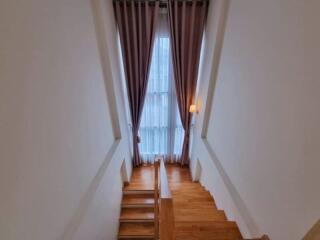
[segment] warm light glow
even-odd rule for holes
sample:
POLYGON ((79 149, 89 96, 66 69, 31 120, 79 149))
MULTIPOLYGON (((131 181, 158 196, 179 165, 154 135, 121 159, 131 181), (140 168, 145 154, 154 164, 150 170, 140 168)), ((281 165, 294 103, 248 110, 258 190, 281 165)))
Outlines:
POLYGON ((197 110, 196 105, 192 104, 194 105, 190 105, 189 112, 192 113, 197 113, 197 110))

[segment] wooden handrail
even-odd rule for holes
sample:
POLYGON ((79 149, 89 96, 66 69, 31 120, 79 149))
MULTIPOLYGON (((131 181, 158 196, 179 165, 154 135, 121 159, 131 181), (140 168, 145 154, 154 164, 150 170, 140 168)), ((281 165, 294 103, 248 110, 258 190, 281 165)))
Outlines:
POLYGON ((165 165, 163 159, 161 159, 160 164, 160 198, 163 199, 168 199, 172 198, 172 197, 169 186, 166 170, 165 165))
MULTIPOLYGON (((155 162, 155 175, 158 179, 158 170, 160 174, 159 179, 155 181, 155 186, 159 184, 159 194, 156 199, 158 199, 156 204, 159 209, 159 215, 160 223, 158 223, 158 219, 156 219, 155 228, 160 234, 155 236, 161 238, 156 238, 154 239, 167 240, 174 240, 174 222, 173 205, 173 201, 171 193, 169 186, 164 160, 160 158, 160 162, 158 161, 155 162)), ((154 216, 158 218, 158 214, 154 216)))

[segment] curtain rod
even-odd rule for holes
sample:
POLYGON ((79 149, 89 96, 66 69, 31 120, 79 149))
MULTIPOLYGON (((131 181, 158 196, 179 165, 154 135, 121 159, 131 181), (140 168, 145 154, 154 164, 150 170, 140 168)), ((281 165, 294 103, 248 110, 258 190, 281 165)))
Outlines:
MULTIPOLYGON (((151 3, 155 2, 159 2, 161 6, 162 5, 166 5, 168 4, 168 0, 113 0, 113 2, 149 2, 151 3)), ((202 3, 200 2, 209 2, 209 0, 176 0, 174 1, 181 2, 187 2, 189 3, 194 1, 202 3)))
MULTIPOLYGON (((140 2, 138 1, 145 2, 157 2, 157 1, 159 2, 168 3, 169 0, 113 0, 114 2, 117 1, 125 1, 130 2, 128 1, 136 2, 140 2)), ((174 1, 183 2, 194 2, 192 1, 201 2, 205 2, 210 0, 176 0, 174 1)))

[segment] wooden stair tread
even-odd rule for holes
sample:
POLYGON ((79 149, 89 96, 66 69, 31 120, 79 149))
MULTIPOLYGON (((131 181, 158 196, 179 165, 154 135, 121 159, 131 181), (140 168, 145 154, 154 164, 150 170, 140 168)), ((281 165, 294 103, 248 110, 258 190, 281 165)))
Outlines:
POLYGON ((154 206, 154 201, 153 194, 127 194, 129 195, 124 195, 122 201, 122 205, 123 207, 140 206, 147 206, 151 207, 154 206))
POLYGON ((123 192, 124 195, 149 195, 154 194, 154 190, 152 189, 124 189, 123 192))
POLYGON ((179 235, 175 237, 175 240, 243 240, 243 238, 241 237, 236 236, 232 236, 232 234, 225 233, 223 234, 204 235, 199 235, 193 234, 183 235, 181 236, 179 235))
POLYGON ((175 221, 191 222, 196 221, 227 221, 227 220, 224 214, 215 214, 217 215, 212 214, 205 216, 198 214, 200 215, 193 215, 191 216, 187 214, 185 215, 181 215, 174 212, 175 216, 175 221))
POLYGON ((200 189, 191 189, 189 188, 182 191, 181 190, 181 189, 170 188, 172 194, 179 195, 181 195, 182 194, 187 196, 192 194, 196 192, 197 194, 205 196, 210 196, 211 198, 211 195, 208 191, 200 189))
POLYGON ((231 221, 194 221, 192 222, 176 222, 175 225, 176 230, 179 230, 185 228, 198 228, 202 230, 209 230, 222 228, 233 229, 238 229, 237 225, 235 222, 231 221))
POLYGON ((175 233, 176 239, 195 239, 200 240, 198 239, 209 240, 241 240, 243 239, 241 235, 242 234, 239 234, 237 230, 231 230, 221 229, 220 231, 216 231, 208 232, 198 231, 198 232, 194 230, 189 232, 183 232, 182 234, 178 233, 175 233))
POLYGON ((215 205, 215 202, 212 200, 204 198, 200 199, 199 198, 197 199, 175 199, 172 201, 176 204, 191 204, 189 205, 193 204, 197 204, 201 203, 202 204, 215 205))
POLYGON ((190 239, 204 239, 209 240, 207 239, 218 240, 238 240, 242 239, 241 234, 235 222, 225 221, 213 221, 209 222, 175 222, 175 234, 178 239, 188 239, 191 237, 190 239))
MULTIPOLYGON (((174 218, 175 225, 174 230, 176 236, 174 240, 243 240, 240 232, 235 222, 228 221, 224 212, 217 209, 214 199, 209 192, 198 182, 192 182, 191 176, 188 168, 182 168, 176 165, 167 165, 167 172, 169 184, 173 200, 174 218)), ((142 166, 144 167, 134 168, 131 182, 123 188, 122 211, 121 211, 119 231, 118 239, 154 239, 154 181, 154 168, 151 166, 142 166)))
POLYGON ((204 192, 194 191, 186 193, 187 192, 181 192, 171 191, 172 195, 172 196, 176 196, 178 198, 182 198, 186 199, 187 198, 191 199, 200 198, 207 198, 213 200, 212 196, 207 192, 204 192))
POLYGON ((123 208, 121 212, 120 219, 120 221, 154 221, 154 212, 153 208, 123 208))
POLYGON ((153 186, 149 184, 138 184, 130 183, 130 184, 124 187, 123 189, 124 191, 129 190, 139 190, 137 191, 141 190, 139 191, 145 190, 146 192, 146 190, 150 191, 154 191, 154 186, 153 186))
POLYGON ((152 223, 120 223, 118 238, 121 239, 128 239, 133 238, 131 239, 148 238, 152 238, 154 235, 154 224, 152 223))

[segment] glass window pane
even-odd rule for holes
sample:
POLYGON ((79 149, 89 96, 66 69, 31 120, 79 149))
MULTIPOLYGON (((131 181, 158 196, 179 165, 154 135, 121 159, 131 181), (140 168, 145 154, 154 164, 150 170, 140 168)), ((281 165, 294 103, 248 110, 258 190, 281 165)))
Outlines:
POLYGON ((183 131, 176 101, 172 105, 171 94, 171 86, 170 82, 172 79, 170 76, 170 43, 168 37, 156 37, 150 69, 150 73, 145 102, 140 125, 139 134, 142 142, 139 144, 140 152, 144 161, 149 160, 153 161, 155 155, 159 154, 166 155, 173 154, 180 155, 183 137, 183 131), (174 121, 170 120, 172 113, 173 115, 174 121), (171 138, 174 139, 174 143, 171 142, 171 138))

